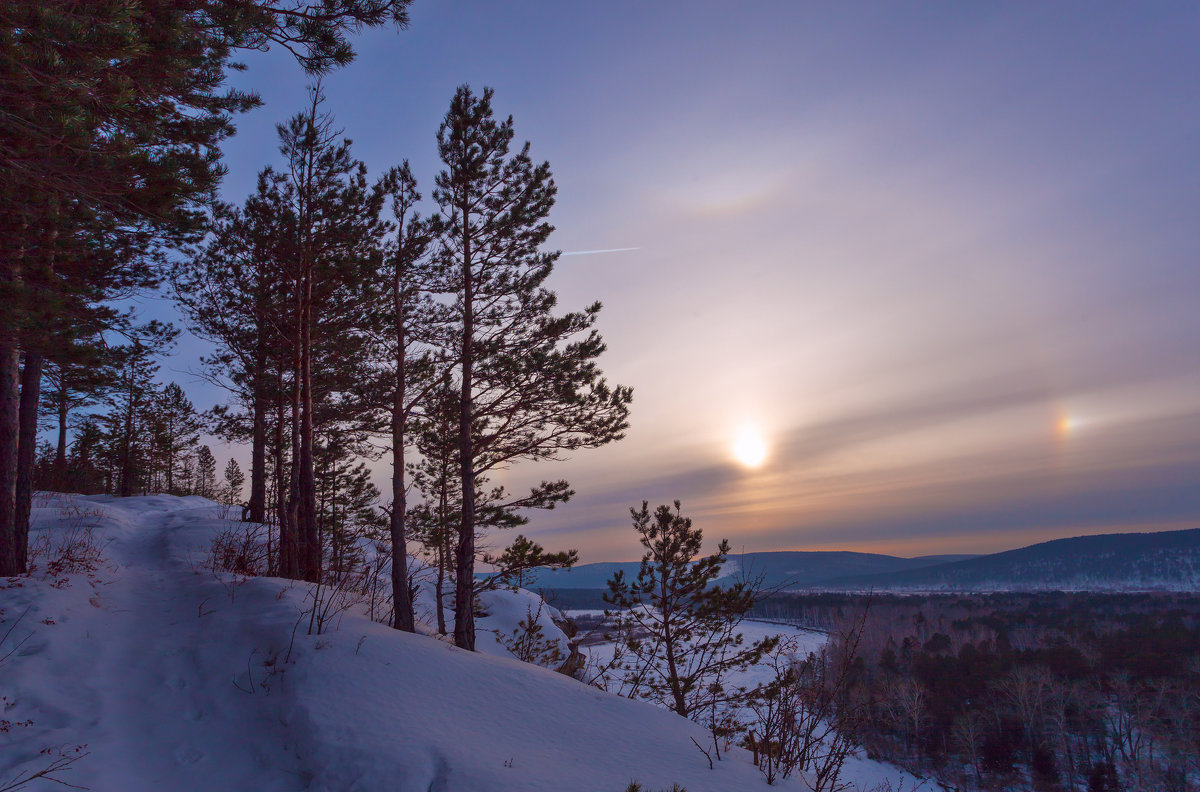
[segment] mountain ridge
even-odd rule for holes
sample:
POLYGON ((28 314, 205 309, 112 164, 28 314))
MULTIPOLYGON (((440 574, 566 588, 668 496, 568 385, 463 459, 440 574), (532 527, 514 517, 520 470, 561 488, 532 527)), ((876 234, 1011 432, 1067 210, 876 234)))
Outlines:
POLYGON ((1002 588, 1040 590, 1059 588, 1200 590, 1200 528, 1170 531, 1099 534, 1057 539, 970 559, 911 570, 852 576, 826 581, 825 586, 831 588, 912 589, 962 591, 1002 588))
MULTIPOLYGON (((762 587, 771 590, 906 590, 937 591, 1082 589, 1087 590, 1200 590, 1200 528, 1169 531, 1097 534, 1055 539, 986 555, 932 555, 909 558, 851 551, 773 551, 731 554, 721 579, 729 580, 744 572, 751 578, 762 576, 762 587)), ((599 562, 562 570, 538 570, 534 588, 557 591, 605 589, 613 572, 624 571, 627 578, 636 576, 640 562, 599 562)))

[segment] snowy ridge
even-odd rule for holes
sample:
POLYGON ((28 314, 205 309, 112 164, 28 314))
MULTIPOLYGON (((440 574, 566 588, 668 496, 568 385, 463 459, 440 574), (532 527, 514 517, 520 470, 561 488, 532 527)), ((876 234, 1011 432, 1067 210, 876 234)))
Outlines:
MULTIPOLYGON (((461 651, 435 638, 398 632, 349 612, 336 630, 309 636, 297 616, 304 607, 306 586, 268 577, 235 582, 198 566, 215 532, 226 524, 222 508, 202 499, 159 496, 123 499, 66 496, 36 508, 34 539, 61 537, 86 523, 105 547, 106 562, 93 572, 0 581, 1 634, 16 624, 0 655, 24 641, 0 669, 0 696, 6 697, 2 719, 19 724, 0 734, 0 780, 45 767, 44 747, 86 745, 86 756, 65 771, 62 780, 96 790, 436 790, 622 790, 634 778, 653 791, 679 782, 691 792, 767 788, 746 752, 737 749, 713 770, 690 740, 706 741, 702 727, 647 704, 615 697, 554 672, 514 660, 461 651)), ((493 608, 491 628, 525 612, 526 596, 493 608)), ((881 766, 863 762, 857 780, 875 783, 881 766)), ((785 788, 805 788, 796 777, 785 788)))
POLYGON ((843 578, 823 584, 827 588, 866 589, 908 591, 1026 591, 1066 590, 1127 592, 1168 591, 1183 592, 1200 591, 1200 528, 1146 533, 1101 534, 1053 540, 982 557, 911 571, 843 578))

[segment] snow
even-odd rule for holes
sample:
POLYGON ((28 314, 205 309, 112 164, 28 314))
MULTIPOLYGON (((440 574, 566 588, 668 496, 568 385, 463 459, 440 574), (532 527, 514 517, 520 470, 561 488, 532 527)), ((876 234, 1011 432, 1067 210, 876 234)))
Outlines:
MULTIPOLYGON (((337 792, 387 790, 622 790, 635 778, 651 791, 681 784, 691 792, 767 787, 745 751, 736 750, 712 770, 690 739, 705 743, 704 729, 661 709, 601 692, 563 675, 509 658, 492 630, 507 633, 539 605, 529 592, 487 594, 479 638, 481 653, 467 653, 431 636, 404 634, 349 611, 324 635, 307 635, 306 585, 273 578, 241 579, 215 575, 201 564, 214 534, 228 523, 221 507, 203 499, 162 496, 127 498, 61 496, 37 500, 32 541, 53 544, 90 526, 106 560, 94 570, 46 576, 44 561, 31 577, 0 580, 0 632, 0 658, 21 644, 0 666, 1 719, 13 725, 0 732, 0 783, 47 766, 43 748, 85 746, 83 758, 61 773, 61 780, 96 790, 305 790, 337 792)), ((851 778, 865 789, 885 777, 874 763, 851 778)), ((546 634, 562 636, 543 609, 546 634)), ((804 789, 801 779, 793 778, 782 789, 804 789)))
POLYGON ((496 656, 507 657, 511 655, 501 642, 502 637, 511 639, 513 630, 523 621, 528 622, 532 617, 542 628, 542 635, 557 644, 562 658, 566 659, 570 652, 567 635, 554 623, 554 616, 563 617, 558 611, 548 605, 536 594, 522 589, 517 591, 500 590, 481 592, 480 599, 487 616, 476 619, 477 635, 476 650, 496 656))

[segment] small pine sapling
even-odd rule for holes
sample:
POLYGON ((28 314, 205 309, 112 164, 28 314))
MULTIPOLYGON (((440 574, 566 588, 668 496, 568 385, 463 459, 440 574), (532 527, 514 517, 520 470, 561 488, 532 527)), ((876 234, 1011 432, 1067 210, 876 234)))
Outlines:
POLYGON ((515 658, 525 662, 549 668, 558 668, 563 663, 564 659, 559 643, 552 637, 546 635, 540 622, 545 604, 539 602, 536 613, 527 607, 527 617, 521 620, 509 636, 499 635, 500 641, 515 658))
POLYGON ((735 694, 724 685, 730 675, 753 664, 776 645, 777 639, 771 636, 747 645, 737 629, 756 601, 759 589, 754 580, 742 580, 715 586, 729 552, 729 541, 721 540, 714 554, 699 557, 703 533, 681 514, 679 500, 673 506, 660 505, 652 515, 645 501, 640 509, 631 509, 633 524, 645 549, 636 581, 627 581, 619 570, 609 582, 605 600, 616 609, 607 613, 622 641, 628 658, 622 667, 622 692, 627 696, 652 700, 688 718, 702 718, 710 709, 715 712, 722 698, 735 694))

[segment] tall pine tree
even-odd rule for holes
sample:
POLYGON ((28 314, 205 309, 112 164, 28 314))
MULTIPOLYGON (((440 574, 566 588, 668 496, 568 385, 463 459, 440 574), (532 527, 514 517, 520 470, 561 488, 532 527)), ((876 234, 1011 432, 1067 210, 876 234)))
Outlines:
MULTIPOLYGON (((434 220, 441 242, 440 256, 449 274, 447 288, 455 297, 456 324, 453 344, 460 381, 458 434, 461 505, 456 558, 455 643, 462 648, 474 649, 473 581, 476 550, 476 477, 521 459, 554 459, 565 451, 600 445, 622 437, 633 392, 627 387, 608 387, 594 361, 605 348, 593 325, 601 306, 594 304, 583 311, 555 317, 556 296, 544 286, 559 253, 540 251, 553 229, 546 220, 557 192, 547 163, 533 164, 527 142, 517 154, 509 153, 514 135, 512 117, 499 122, 493 114, 491 88, 478 97, 465 85, 458 89, 437 135, 438 149, 445 169, 438 174, 433 195, 441 210, 434 220)), ((546 483, 543 490, 549 499, 566 489, 558 483, 546 483)))
POLYGON ((373 371, 369 382, 372 392, 368 399, 386 418, 392 465, 391 491, 392 503, 389 517, 392 554, 392 588, 395 628, 412 632, 415 626, 408 576, 408 514, 405 449, 411 444, 410 429, 412 417, 438 383, 438 369, 442 366, 429 347, 433 325, 440 310, 429 297, 436 262, 426 255, 433 237, 430 225, 415 209, 421 198, 407 161, 390 171, 380 181, 380 188, 390 198, 395 234, 384 246, 373 284, 376 321, 372 351, 373 371))
POLYGON ((290 267, 285 271, 291 312, 288 343, 292 358, 292 462, 285 522, 281 527, 281 565, 283 574, 310 580, 319 579, 321 559, 314 474, 314 439, 316 403, 330 403, 335 387, 315 395, 320 380, 314 378, 314 362, 324 353, 328 372, 341 372, 345 389, 352 374, 336 362, 353 365, 365 355, 366 337, 362 331, 370 298, 366 285, 373 276, 374 255, 381 232, 382 190, 367 184, 365 165, 352 157, 349 140, 341 140, 330 116, 322 111, 323 97, 319 85, 311 89, 310 108, 279 127, 281 150, 287 162, 287 189, 282 194, 295 221, 290 267))

